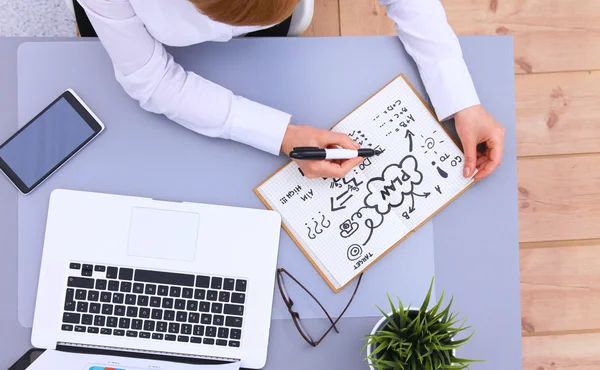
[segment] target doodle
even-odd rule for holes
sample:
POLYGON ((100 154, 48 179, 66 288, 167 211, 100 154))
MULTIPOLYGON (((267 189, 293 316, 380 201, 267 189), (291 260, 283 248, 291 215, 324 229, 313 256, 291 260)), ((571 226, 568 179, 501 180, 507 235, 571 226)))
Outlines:
POLYGON ((353 261, 357 260, 358 259, 362 256, 363 250, 362 252, 362 247, 356 244, 352 244, 348 249, 347 252, 347 256, 348 260, 353 261))

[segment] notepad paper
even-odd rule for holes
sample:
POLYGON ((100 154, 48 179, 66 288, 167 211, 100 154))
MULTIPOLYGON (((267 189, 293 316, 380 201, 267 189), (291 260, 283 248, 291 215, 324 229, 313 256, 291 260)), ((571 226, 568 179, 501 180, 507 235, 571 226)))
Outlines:
POLYGON ((334 291, 338 291, 450 202, 473 183, 472 178, 463 178, 464 155, 460 149, 405 78, 401 74, 331 129, 347 134, 363 148, 374 148, 382 153, 378 156, 365 159, 363 163, 351 170, 344 179, 307 179, 294 162, 290 162, 254 190, 267 207, 280 213, 286 230, 334 291))

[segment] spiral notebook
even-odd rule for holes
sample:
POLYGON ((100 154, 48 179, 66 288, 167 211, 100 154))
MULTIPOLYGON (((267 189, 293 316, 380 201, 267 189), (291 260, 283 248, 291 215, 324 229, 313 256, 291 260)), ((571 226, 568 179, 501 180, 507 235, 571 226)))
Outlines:
POLYGON ((284 228, 331 288, 337 292, 372 265, 388 251, 398 244, 473 184, 472 178, 463 178, 464 155, 460 148, 405 77, 401 74, 384 87, 332 128, 332 131, 345 133, 364 148, 373 148, 380 152, 378 156, 365 159, 363 163, 351 170, 344 179, 307 179, 294 162, 289 162, 253 190, 265 205, 281 214, 284 228))

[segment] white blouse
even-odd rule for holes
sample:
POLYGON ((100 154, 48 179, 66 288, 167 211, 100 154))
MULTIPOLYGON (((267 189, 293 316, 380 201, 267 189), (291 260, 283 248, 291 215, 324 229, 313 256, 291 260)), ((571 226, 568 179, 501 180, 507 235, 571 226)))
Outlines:
MULTIPOLYGON (((99 38, 113 62, 116 78, 130 96, 139 101, 141 107, 149 111, 161 114, 193 131, 207 136, 232 139, 278 156, 286 128, 290 121, 290 114, 244 98, 223 87, 211 82, 192 72, 185 71, 162 46, 186 46, 208 41, 227 41, 237 36, 268 27, 238 27, 216 22, 203 15, 187 0, 78 0, 86 12, 99 38)), ((387 14, 395 23, 398 34, 408 52, 414 59, 438 117, 443 120, 463 109, 480 103, 463 58, 458 40, 448 24, 444 10, 439 0, 378 0, 387 7, 387 14)))

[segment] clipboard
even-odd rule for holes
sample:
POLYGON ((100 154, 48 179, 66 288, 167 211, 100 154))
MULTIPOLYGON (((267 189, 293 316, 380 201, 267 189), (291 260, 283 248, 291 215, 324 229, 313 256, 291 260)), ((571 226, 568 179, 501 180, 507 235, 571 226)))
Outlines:
MULTIPOLYGON (((308 252, 303 244, 291 229, 289 224, 282 220, 282 227, 325 281, 332 290, 337 293, 344 289, 347 285, 372 266, 392 249, 401 243, 448 205, 454 201, 475 183, 471 181, 458 192, 434 211, 406 234, 390 245, 381 253, 376 258, 372 259, 357 273, 350 279, 342 284, 338 287, 330 280, 325 272, 319 265, 313 256, 308 252)), ((391 84, 400 79, 406 84, 433 118, 437 124, 450 139, 459 151, 464 155, 463 149, 461 145, 437 118, 434 112, 403 74, 400 74, 381 88, 330 128, 332 130, 354 114, 362 107, 376 97, 391 84)), ((292 163, 291 159, 278 169, 254 188, 253 191, 269 211, 270 210, 278 211, 265 197, 260 191, 261 187, 271 180, 283 170, 292 163)))

